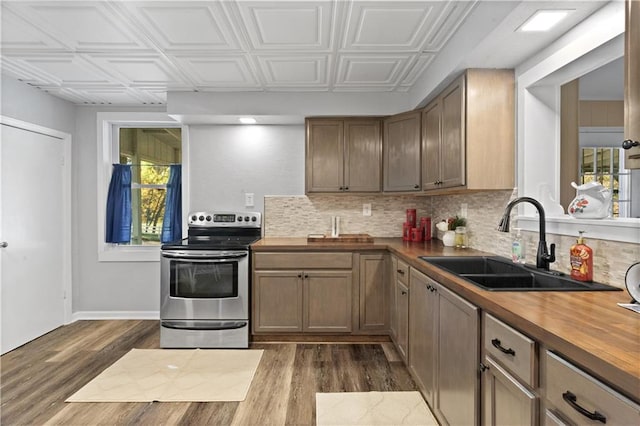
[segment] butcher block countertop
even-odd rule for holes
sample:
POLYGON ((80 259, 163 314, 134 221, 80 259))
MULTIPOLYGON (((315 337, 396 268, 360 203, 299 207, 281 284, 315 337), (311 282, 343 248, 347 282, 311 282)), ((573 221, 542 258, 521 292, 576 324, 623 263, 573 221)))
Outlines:
POLYGON ((265 238, 252 245, 253 251, 356 251, 387 250, 418 270, 424 273, 485 311, 503 320, 536 340, 548 348, 555 350, 603 381, 640 403, 640 314, 618 306, 617 303, 629 303, 630 297, 626 291, 558 292, 494 292, 481 289, 435 266, 422 261, 418 256, 435 256, 490 255, 494 254, 470 249, 459 249, 444 246, 437 240, 421 243, 404 242, 399 238, 375 238, 373 243, 333 243, 307 242, 307 238, 265 238))

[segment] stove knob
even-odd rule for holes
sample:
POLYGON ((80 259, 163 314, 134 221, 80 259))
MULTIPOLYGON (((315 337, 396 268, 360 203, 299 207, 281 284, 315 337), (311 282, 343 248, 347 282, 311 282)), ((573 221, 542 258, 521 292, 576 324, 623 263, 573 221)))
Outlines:
POLYGON ((254 222, 256 222, 257 221, 257 217, 253 216, 252 216, 251 220, 254 222))
POLYGON ((207 216, 206 217, 206 221, 209 221, 209 223, 212 219, 213 218, 209 215, 207 216))
POLYGON ((199 220, 202 221, 206 220, 205 219, 204 216, 200 215, 202 216, 199 216, 199 220))
POLYGON ((194 214, 191 218, 192 221, 196 221, 197 220, 197 216, 195 215, 194 214))
POLYGON ((248 222, 250 220, 249 216, 245 216, 244 220, 248 222))
POLYGON ((237 217, 237 221, 243 221, 243 217, 239 216, 237 217))

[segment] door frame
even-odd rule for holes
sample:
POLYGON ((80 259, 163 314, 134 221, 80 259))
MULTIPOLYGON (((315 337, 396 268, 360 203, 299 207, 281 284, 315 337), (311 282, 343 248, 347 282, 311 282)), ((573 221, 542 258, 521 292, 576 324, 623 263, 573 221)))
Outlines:
MULTIPOLYGON (((62 141, 63 147, 64 163, 62 173, 63 186, 62 190, 63 230, 62 229, 63 239, 60 246, 62 251, 63 259, 63 309, 64 315, 63 320, 65 325, 72 322, 72 299, 73 295, 72 276, 72 180, 72 135, 68 133, 8 117, 0 115, 0 125, 5 125, 23 130, 37 133, 58 139, 62 141)), ((0 198, 0 220, 1 218, 2 207, 0 198)))

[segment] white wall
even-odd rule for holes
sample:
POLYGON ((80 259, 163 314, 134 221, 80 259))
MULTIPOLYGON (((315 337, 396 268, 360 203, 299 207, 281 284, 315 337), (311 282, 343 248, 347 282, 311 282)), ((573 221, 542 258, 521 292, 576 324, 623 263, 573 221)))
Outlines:
POLYGON ((74 139, 74 176, 76 196, 74 202, 74 273, 73 312, 82 317, 95 317, 106 311, 111 315, 122 313, 130 318, 141 313, 157 314, 159 308, 160 262, 98 262, 97 243, 97 214, 98 202, 96 194, 97 188, 97 112, 122 112, 163 111, 159 109, 111 108, 77 107, 76 112, 76 125, 74 139))
POLYGON ((75 106, 69 102, 52 96, 38 89, 29 86, 24 83, 2 74, 0 95, 1 103, 0 114, 8 117, 73 134, 75 125, 75 106))
POLYGON ((304 195, 304 152, 305 138, 304 125, 243 125, 195 126, 189 126, 190 211, 209 210, 221 210, 264 211, 264 195, 304 195), (255 207, 245 207, 245 193, 254 193, 255 207))

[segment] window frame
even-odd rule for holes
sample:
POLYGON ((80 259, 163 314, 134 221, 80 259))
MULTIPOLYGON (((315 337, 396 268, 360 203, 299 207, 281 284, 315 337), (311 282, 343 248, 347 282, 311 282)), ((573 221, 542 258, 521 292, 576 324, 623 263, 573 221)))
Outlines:
MULTIPOLYGON (((97 227, 98 262, 160 262, 160 246, 124 245, 105 243, 106 213, 105 209, 109 183, 112 171, 112 164, 119 162, 119 148, 114 130, 123 127, 141 127, 181 128, 182 138, 182 209, 183 217, 187 217, 188 213, 189 197, 188 178, 189 174, 188 166, 184 160, 188 158, 188 126, 182 124, 165 113, 141 112, 111 112, 107 113, 97 113, 97 227)), ((186 234, 186 227, 183 222, 183 234, 186 234)))

